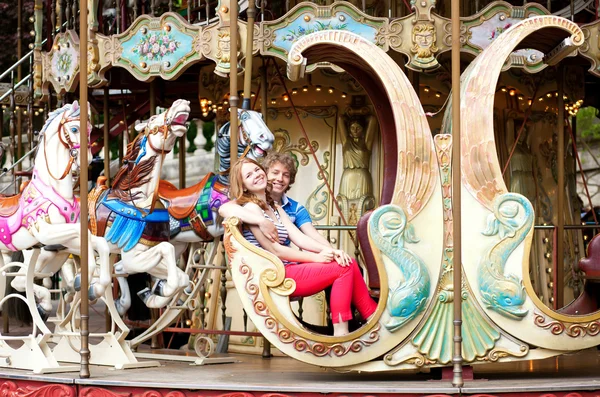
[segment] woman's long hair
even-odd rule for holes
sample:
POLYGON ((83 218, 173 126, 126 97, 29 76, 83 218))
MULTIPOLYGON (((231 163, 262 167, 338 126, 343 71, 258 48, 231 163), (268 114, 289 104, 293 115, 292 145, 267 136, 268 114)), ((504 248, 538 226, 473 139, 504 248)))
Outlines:
POLYGON ((265 191, 267 203, 260 199, 256 195, 245 190, 243 183, 243 179, 241 171, 242 166, 247 163, 253 164, 257 166, 265 172, 265 179, 266 177, 266 171, 259 163, 252 159, 244 157, 237 160, 231 168, 230 171, 230 193, 229 191, 230 198, 236 200, 237 204, 241 206, 247 203, 252 202, 256 204, 265 211, 267 211, 269 206, 274 207, 274 202, 270 194, 272 187, 271 183, 267 181, 267 186, 265 191))

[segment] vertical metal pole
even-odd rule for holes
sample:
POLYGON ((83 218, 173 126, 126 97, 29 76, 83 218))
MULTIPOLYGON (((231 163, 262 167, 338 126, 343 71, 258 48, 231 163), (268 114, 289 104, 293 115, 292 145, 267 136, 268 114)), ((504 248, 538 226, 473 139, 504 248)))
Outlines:
POLYGON ((453 277, 454 299, 453 303, 454 313, 454 341, 453 364, 453 376, 452 385, 460 388, 464 383, 462 369, 462 353, 461 349, 462 341, 461 328, 462 324, 461 287, 462 265, 461 206, 461 152, 460 141, 461 128, 460 112, 461 108, 460 97, 460 77, 461 73, 460 64, 460 0, 452 0, 451 7, 452 35, 452 51, 451 55, 452 75, 452 124, 453 146, 452 171, 452 194, 453 230, 453 277))
MULTIPOLYGON (((62 1, 64 0, 56 0, 56 21, 55 32, 57 33, 62 31, 62 1)), ((55 0, 50 0, 53 1, 55 0)))
MULTIPOLYGON (((22 56, 22 19, 23 0, 18 0, 17 5, 18 10, 17 11, 18 24, 17 25, 17 60, 21 60, 22 56)), ((17 119, 17 125, 16 127, 18 143, 17 144, 17 158, 20 160, 23 154, 22 129, 22 113, 20 108, 16 113, 17 119)), ((21 81, 22 77, 22 67, 20 64, 17 68, 17 81, 21 81)), ((22 163, 19 163, 18 168, 19 171, 22 170, 22 163)))
POLYGON ((109 124, 110 120, 109 103, 109 91, 108 87, 104 87, 103 106, 103 129, 104 151, 104 174, 107 179, 107 186, 110 186, 110 147, 109 124))
POLYGON ((238 49, 238 5, 237 0, 233 0, 230 4, 230 60, 230 137, 231 141, 230 148, 230 163, 232 166, 237 159, 238 127, 238 114, 237 112, 239 99, 237 95, 238 86, 237 81, 238 49))
POLYGON ((179 163, 178 161, 179 167, 179 188, 182 189, 186 187, 186 180, 185 182, 186 174, 185 170, 186 144, 186 134, 179 138, 179 163))
POLYGON ((260 69, 261 85, 261 89, 260 93, 261 97, 261 112, 265 123, 267 123, 268 119, 268 70, 267 63, 263 57, 263 64, 260 69))
MULTIPOLYGON (((81 348, 80 352, 81 358, 80 378, 90 378, 89 361, 89 320, 88 277, 88 189, 88 136, 87 132, 88 118, 88 106, 87 73, 81 72, 79 76, 80 104, 81 109, 80 122, 80 141, 81 146, 80 151, 80 196, 81 208, 80 212, 81 240, 81 251, 80 255, 81 265, 81 304, 80 308, 81 322, 81 348)), ((81 44, 88 43, 87 1, 81 1, 80 14, 79 35, 81 44)), ((80 65, 84 65, 84 71, 88 62, 87 45, 80 45, 80 65)))
MULTIPOLYGON (((149 112, 150 116, 154 116, 156 113, 156 81, 151 81, 149 91, 150 108, 149 112)), ((158 349, 162 347, 158 335, 153 335, 151 339, 151 349, 158 349)), ((151 321, 153 323, 159 318, 159 314, 157 309, 150 309, 151 321)), ((129 140, 131 143, 132 139, 131 134, 129 140)))
POLYGON ((558 67, 557 85, 558 91, 557 106, 558 104, 557 141, 557 161, 558 175, 557 188, 558 192, 557 199, 557 223, 556 227, 557 237, 557 248, 555 281, 556 285, 555 308, 558 309, 563 307, 564 273, 564 207, 565 183, 564 178, 565 164, 564 130, 565 116, 563 68, 558 67))
POLYGON ((253 67, 253 46, 254 26, 256 11, 255 0, 248 0, 247 17, 247 29, 245 70, 244 77, 244 98, 242 102, 242 109, 251 110, 251 86, 253 67))
POLYGON ((116 11, 115 19, 116 34, 120 33, 121 29, 121 0, 116 0, 116 1, 115 8, 116 6, 115 13, 116 11))
POLYGON ((571 0, 570 3, 570 11, 571 21, 574 21, 575 10, 574 7, 574 0, 571 0))

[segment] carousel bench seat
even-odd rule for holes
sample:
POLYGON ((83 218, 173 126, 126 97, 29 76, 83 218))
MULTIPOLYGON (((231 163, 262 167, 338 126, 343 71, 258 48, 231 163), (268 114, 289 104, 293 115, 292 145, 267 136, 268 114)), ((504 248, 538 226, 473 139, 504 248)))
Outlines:
POLYGON ((360 247, 365 263, 365 268, 367 272, 368 280, 368 287, 372 296, 375 297, 379 297, 380 283, 379 273, 376 264, 374 255, 369 242, 368 229, 368 223, 373 211, 369 211, 362 215, 357 224, 357 235, 360 247))
POLYGON ((600 234, 598 234, 592 238, 588 245, 587 250, 587 256, 579 261, 579 269, 584 272, 587 279, 595 279, 600 281, 600 234))
POLYGON ((590 241, 587 248, 587 256, 583 258, 579 261, 579 268, 585 275, 584 290, 581 295, 568 305, 558 311, 564 314, 581 315, 591 313, 597 311, 600 307, 600 234, 596 234, 590 241))

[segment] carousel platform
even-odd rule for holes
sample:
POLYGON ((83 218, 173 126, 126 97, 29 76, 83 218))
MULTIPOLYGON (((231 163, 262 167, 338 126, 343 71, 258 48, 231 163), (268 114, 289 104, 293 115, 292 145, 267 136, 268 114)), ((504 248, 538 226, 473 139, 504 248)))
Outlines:
POLYGON ((590 397, 600 395, 600 353, 596 348, 569 355, 545 360, 508 363, 478 365, 474 367, 474 380, 466 381, 463 388, 454 388, 449 380, 440 380, 440 374, 435 372, 414 374, 400 372, 388 373, 342 373, 305 364, 289 358, 279 357, 264 359, 260 356, 240 355, 230 355, 236 363, 198 366, 169 361, 162 362, 160 367, 117 371, 105 367, 91 366, 91 378, 80 380, 78 372, 48 375, 36 375, 20 370, 0 369, 0 391, 3 396, 20 397, 30 396, 73 397, 211 397, 215 396, 256 397, 314 396, 326 394, 336 397, 349 396, 374 396, 378 395, 447 396, 472 395, 499 396, 590 397))

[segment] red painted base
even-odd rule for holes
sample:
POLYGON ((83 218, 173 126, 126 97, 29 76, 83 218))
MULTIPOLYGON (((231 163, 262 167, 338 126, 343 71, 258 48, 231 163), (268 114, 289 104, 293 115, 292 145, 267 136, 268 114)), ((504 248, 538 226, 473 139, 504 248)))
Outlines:
MULTIPOLYGON (((474 379, 473 371, 473 367, 471 366, 464 366, 462 367, 463 379, 465 381, 469 381, 474 379)), ((441 380, 446 381, 452 381, 453 379, 453 368, 451 367, 445 367, 443 368, 442 369, 442 373, 441 380)))
MULTIPOLYGON (((290 394, 254 391, 250 392, 241 391, 224 391, 173 389, 156 389, 133 387, 105 387, 70 384, 59 384, 10 379, 0 379, 0 397, 7 397, 322 397, 324 393, 329 397, 374 397, 378 394, 349 393, 327 393, 324 389, 322 393, 308 392, 301 392, 290 394)), ((426 392, 421 394, 413 393, 386 393, 381 395, 387 397, 456 397, 468 395, 474 397, 494 397, 498 396, 507 397, 597 397, 599 392, 585 391, 571 392, 567 391, 551 393, 538 391, 538 392, 479 394, 431 394, 426 392)))

